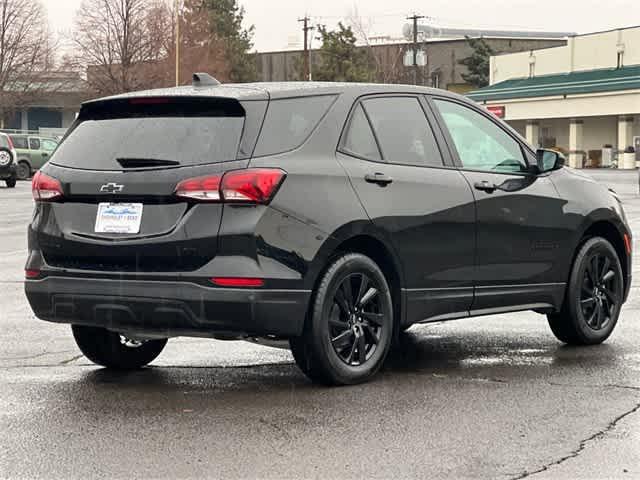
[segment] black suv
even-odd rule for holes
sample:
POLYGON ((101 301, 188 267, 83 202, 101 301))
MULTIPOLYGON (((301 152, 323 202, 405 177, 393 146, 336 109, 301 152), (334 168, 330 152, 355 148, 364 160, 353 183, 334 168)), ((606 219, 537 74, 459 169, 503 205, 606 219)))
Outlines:
POLYGON ((196 336, 229 339, 288 340, 297 364, 313 380, 333 384, 351 384, 369 379, 381 366, 396 335, 413 324, 524 310, 547 314, 553 333, 563 342, 580 345, 601 343, 612 333, 631 284, 631 235, 618 197, 578 171, 563 167, 563 157, 552 151, 535 151, 510 127, 464 97, 438 90, 407 86, 314 83, 221 85, 202 74, 188 87, 128 94, 85 103, 71 130, 47 164, 33 179, 35 214, 29 229, 29 255, 26 267, 26 293, 36 316, 46 321, 70 323, 79 348, 94 363, 117 369, 140 368, 158 356, 170 336, 196 336))

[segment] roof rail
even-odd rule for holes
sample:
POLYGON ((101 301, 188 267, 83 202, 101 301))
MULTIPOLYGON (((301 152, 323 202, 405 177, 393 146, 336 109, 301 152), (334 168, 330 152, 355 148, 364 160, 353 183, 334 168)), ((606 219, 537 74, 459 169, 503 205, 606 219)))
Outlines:
POLYGON ((193 73, 193 87, 206 86, 216 86, 222 84, 217 79, 207 73, 193 73))

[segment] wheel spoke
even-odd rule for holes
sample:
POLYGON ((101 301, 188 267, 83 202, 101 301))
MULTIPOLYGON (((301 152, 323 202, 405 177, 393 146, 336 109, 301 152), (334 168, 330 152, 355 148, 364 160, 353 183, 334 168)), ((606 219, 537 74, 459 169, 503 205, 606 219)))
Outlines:
POLYGON ((345 348, 351 344, 351 340, 354 333, 349 329, 344 331, 334 338, 332 338, 332 343, 336 349, 341 350, 345 348))
POLYGON ((592 326, 596 329, 598 329, 601 327, 602 321, 603 312, 603 308, 602 304, 598 304, 595 309, 595 324, 592 326))
POLYGON ((358 361, 362 366, 366 360, 366 342, 365 335, 361 334, 357 341, 358 345, 358 361))
POLYGON ((587 272, 589 279, 593 287, 597 284, 597 257, 595 256, 590 259, 590 260, 587 266, 587 272), (594 265, 595 262, 595 267, 594 265))
POLYGON ((615 277, 615 273, 613 270, 609 270, 603 277, 602 281, 604 282, 608 282, 610 280, 614 277, 615 277))
POLYGON ((379 313, 364 312, 364 311, 360 313, 361 316, 378 326, 382 326, 384 315, 379 313))
POLYGON ((350 352, 346 360, 346 363, 350 365, 353 361, 356 350, 357 344, 357 339, 352 343, 350 352))
POLYGON ((611 303, 616 304, 618 303, 618 299, 616 294, 606 287, 602 289, 602 291, 611 303))
POLYGON ((378 339, 373 329, 370 325, 366 325, 363 327, 366 333, 371 344, 376 345, 378 344, 378 339))
POLYGON ((354 307, 353 290, 352 291, 351 277, 344 280, 341 286, 342 291, 350 312, 352 312, 354 307))
POLYGON ((588 296, 593 296, 594 290, 593 292, 593 288, 589 288, 588 286, 583 283, 582 287, 582 291, 588 294, 588 296))
POLYGON ((340 288, 336 291, 335 298, 336 302, 339 307, 342 311, 347 316, 351 314, 351 308, 350 308, 348 303, 341 288, 340 288))
POLYGON ((604 277, 608 274, 611 263, 608 257, 605 257, 603 266, 601 270, 600 271, 600 275, 599 279, 601 282, 604 281, 604 277))
POLYGON ((592 305, 595 301, 596 300, 592 297, 581 300, 581 302, 582 306, 588 306, 592 305))
POLYGON ((372 287, 367 290, 367 291, 363 296, 359 304, 360 307, 363 307, 369 302, 378 294, 378 290, 372 287))
POLYGON ((360 305, 363 298, 363 297, 367 291, 369 284, 369 280, 367 276, 363 274, 361 276, 361 281, 359 286, 359 290, 356 298, 355 305, 359 306, 360 305))

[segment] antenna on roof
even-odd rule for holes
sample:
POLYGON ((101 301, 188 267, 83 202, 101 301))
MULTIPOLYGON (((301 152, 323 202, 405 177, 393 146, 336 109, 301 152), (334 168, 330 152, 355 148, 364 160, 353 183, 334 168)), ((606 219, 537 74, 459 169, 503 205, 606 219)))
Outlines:
POLYGON ((221 85, 221 82, 212 76, 207 73, 194 73, 193 76, 193 83, 192 81, 194 87, 209 86, 214 86, 221 85))

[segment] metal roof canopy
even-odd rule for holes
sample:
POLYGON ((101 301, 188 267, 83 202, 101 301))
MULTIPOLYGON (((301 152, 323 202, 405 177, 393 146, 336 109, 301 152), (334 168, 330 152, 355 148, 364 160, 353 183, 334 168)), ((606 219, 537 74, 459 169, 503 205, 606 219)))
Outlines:
POLYGON ((626 67, 590 70, 558 74, 544 75, 527 78, 510 79, 469 93, 468 97, 476 101, 489 101, 540 97, 559 96, 640 89, 640 65, 626 67))

